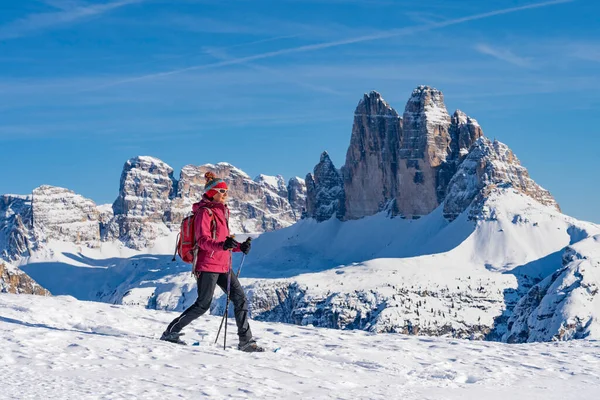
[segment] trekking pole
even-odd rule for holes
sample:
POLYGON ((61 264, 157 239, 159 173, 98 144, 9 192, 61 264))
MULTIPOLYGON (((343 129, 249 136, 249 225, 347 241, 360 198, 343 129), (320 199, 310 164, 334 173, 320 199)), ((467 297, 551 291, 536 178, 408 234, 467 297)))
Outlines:
MULTIPOLYGON (((224 321, 226 321, 228 312, 228 307, 230 299, 229 295, 230 287, 230 277, 232 261, 232 253, 230 253, 230 270, 228 274, 227 294, 227 298, 225 312, 222 318, 218 333, 214 343, 216 344, 221 330, 223 326, 224 321)), ((245 260, 246 254, 243 254, 241 262, 235 277, 239 277, 241 270, 245 260)), ((227 325, 225 325, 225 336, 226 334, 227 325)), ((248 238, 247 241, 251 241, 251 238, 248 238)), ((224 343, 227 340, 225 339, 224 343)), ((224 346, 225 348, 225 343, 224 346)))
MULTIPOLYGON (((216 344, 218 340, 223 324, 227 317, 230 298, 229 294, 230 290, 230 283, 232 259, 232 252, 230 252, 230 261, 227 279, 227 295, 225 311, 223 315, 217 335, 214 343, 216 344)), ((227 325, 225 325, 225 335, 226 337, 226 333, 227 325)), ((225 341, 224 343, 224 350, 225 348, 225 341)))
MULTIPOLYGON (((243 266, 246 255, 245 252, 242 257, 242 259, 240 265, 236 274, 236 277, 239 277, 242 267, 243 266)), ((246 240, 246 242, 250 242, 251 240, 251 238, 249 236, 246 240)))
POLYGON ((227 329, 228 323, 227 325, 228 313, 228 308, 230 300, 230 287, 232 268, 232 252, 230 252, 230 262, 229 269, 227 277, 227 299, 225 311, 225 319, 224 340, 224 344, 223 349, 226 350, 227 329))

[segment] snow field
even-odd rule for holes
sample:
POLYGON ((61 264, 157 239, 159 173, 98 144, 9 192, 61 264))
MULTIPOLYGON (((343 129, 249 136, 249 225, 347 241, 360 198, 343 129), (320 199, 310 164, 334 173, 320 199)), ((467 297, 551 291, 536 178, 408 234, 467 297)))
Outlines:
MULTIPOLYGON (((68 296, 46 297, 0 294, 0 334, 3 343, 0 355, 0 371, 4 383, 0 398, 121 399, 224 398, 273 399, 463 399, 484 397, 491 400, 511 398, 578 399, 595 399, 600 388, 600 343, 596 341, 578 341, 513 345, 485 342, 336 330, 251 321, 251 326, 259 342, 271 349, 281 347, 280 351, 257 354, 242 353, 231 347, 225 350, 212 344, 220 321, 218 316, 202 316, 185 329, 187 341, 200 341, 199 346, 180 346, 155 340, 177 313, 81 301, 68 296)), ((233 323, 229 328, 228 346, 237 345, 233 323)))

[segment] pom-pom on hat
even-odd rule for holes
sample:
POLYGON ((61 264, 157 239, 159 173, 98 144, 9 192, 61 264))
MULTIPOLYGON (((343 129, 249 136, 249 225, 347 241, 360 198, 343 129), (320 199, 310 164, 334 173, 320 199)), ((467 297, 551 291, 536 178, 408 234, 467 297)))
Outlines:
POLYGON ((217 177, 214 173, 209 171, 205 174, 205 178, 206 182, 204 187, 204 191, 207 197, 212 198, 217 194, 217 189, 228 189, 228 185, 224 180, 217 177))

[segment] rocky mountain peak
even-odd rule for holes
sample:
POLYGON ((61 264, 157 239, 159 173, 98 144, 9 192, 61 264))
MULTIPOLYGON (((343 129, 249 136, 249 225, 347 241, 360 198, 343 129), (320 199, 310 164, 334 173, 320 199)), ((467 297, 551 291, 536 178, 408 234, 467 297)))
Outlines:
POLYGON ((479 123, 473 118, 469 116, 465 113, 459 109, 456 109, 452 116, 452 122, 458 125, 471 125, 475 126, 480 127, 479 123))
MULTIPOLYGON (((486 192, 492 188, 501 185, 508 185, 543 204, 560 209, 555 200, 548 191, 542 188, 530 178, 527 170, 520 162, 508 146, 496 140, 492 141, 485 137, 481 137, 475 141, 466 157, 449 183, 447 194, 444 204, 444 215, 449 219, 453 219, 467 209, 473 202, 482 203, 486 192)), ((473 214, 477 214, 477 210, 473 210, 473 214)))
MULTIPOLYGON (((365 95, 358 105, 355 112, 350 145, 347 151, 345 164, 342 168, 342 173, 344 185, 345 211, 343 218, 348 219, 354 219, 377 213, 394 196, 398 189, 398 182, 397 178, 398 170, 400 144, 402 132, 402 121, 398 113, 376 91, 365 95)), ((309 185, 307 179, 307 191, 309 185)))
POLYGON ((301 178, 296 176, 297 177, 294 177, 290 178, 290 180, 288 184, 299 185, 305 185, 305 180, 301 178))
POLYGON ((140 217, 149 217, 155 219, 165 210, 165 201, 173 197, 177 187, 177 182, 173 176, 173 169, 168 165, 160 160, 153 157, 143 156, 131 158, 125 163, 121 177, 119 192, 119 196, 113 205, 115 215, 119 214, 140 217))
POLYGON ((13 260, 20 256, 28 256, 34 248, 35 242, 33 234, 32 196, 8 195, 0 196, 0 249, 1 247, 0 258, 7 260, 13 260))
POLYGON ((254 181, 258 183, 266 189, 272 191, 285 198, 289 197, 288 196, 288 192, 287 185, 283 176, 279 175, 275 176, 272 176, 261 174, 256 177, 254 181))
MULTIPOLYGON (((341 168, 344 185, 345 210, 342 219, 356 219, 389 209, 393 215, 399 214, 404 217, 413 218, 428 214, 444 202, 448 194, 450 183, 477 140, 484 136, 479 122, 459 109, 450 116, 445 106, 443 93, 435 88, 423 85, 415 88, 406 104, 402 118, 382 97, 380 93, 374 91, 364 95, 356 108, 350 143, 346 156, 346 164, 341 168)), ((484 152, 489 154, 493 153, 510 164, 513 171, 520 171, 517 178, 500 173, 500 166, 489 172, 499 180, 511 178, 515 187, 545 204, 556 204, 546 190, 537 187, 518 163, 513 162, 514 155, 501 144, 491 145, 495 149, 484 152)), ((446 204, 450 209, 465 209, 461 206, 448 206, 457 200, 454 193, 446 204)), ((487 142, 482 142, 474 157, 481 158, 481 146, 487 148, 487 142)), ((307 191, 310 192, 311 181, 307 178, 307 191)), ((324 164, 326 155, 322 155, 320 164, 324 164)), ((448 209, 449 216, 454 214, 448 209)))
POLYGON ((412 158, 423 159, 434 168, 446 160, 448 146, 450 139, 448 128, 451 122, 444 103, 444 97, 441 91, 427 86, 419 86, 414 90, 405 107, 403 126, 404 130, 402 156, 408 159, 412 158))
MULTIPOLYGON (((204 176, 206 172, 211 171, 217 176, 225 180, 229 187, 229 206, 231 211, 230 228, 235 232, 259 232, 281 228, 299 220, 304 204, 298 204, 292 205, 290 201, 290 192, 282 176, 270 176, 262 174, 253 180, 250 176, 240 169, 228 163, 221 162, 216 164, 205 164, 200 166, 188 165, 182 169, 179 179, 177 196, 170 202, 170 207, 165 216, 165 221, 171 230, 177 229, 182 219, 191 212, 192 204, 200 200, 204 191, 205 180, 204 176)), ((304 186, 295 187, 294 197, 302 198, 305 194, 306 190, 304 186)))
POLYGON ((0 254, 0 258, 7 260, 16 260, 24 256, 30 256, 32 252, 42 247, 51 240, 64 241, 89 247, 98 247, 101 241, 100 228, 100 214, 94 202, 65 188, 43 185, 33 190, 30 196, 5 195, 0 198, 0 246, 3 250, 0 254))
POLYGON ((307 215, 319 221, 323 221, 328 219, 334 215, 338 218, 342 218, 344 214, 344 183, 340 172, 336 169, 327 152, 323 152, 320 157, 320 161, 315 167, 312 174, 309 173, 306 178, 306 209, 307 215))
POLYGON ((444 96, 442 92, 434 88, 427 86, 420 86, 414 89, 405 107, 405 113, 414 113, 424 118, 428 124, 435 125, 448 125, 450 120, 444 101, 444 96))
POLYGON ((479 138, 483 136, 483 132, 477 121, 460 110, 456 110, 451 118, 450 134, 451 138, 451 157, 462 161, 468 152, 472 144, 479 138))
POLYGON ((323 151, 321 154, 319 164, 328 166, 328 168, 335 168, 327 151, 323 151))
POLYGON ((398 117, 398 113, 384 100, 380 93, 372 90, 369 94, 365 93, 363 97, 359 102, 356 108, 355 112, 355 116, 365 116, 374 117, 379 116, 398 117))
POLYGON ((345 219, 354 219, 377 213, 393 202, 392 213, 408 217, 419 216, 427 214, 437 207, 442 200, 449 179, 447 174, 439 171, 448 169, 446 165, 450 150, 451 137, 449 131, 451 120, 444 104, 443 94, 439 90, 426 86, 419 86, 413 92, 406 105, 403 118, 381 98, 380 93, 372 92, 360 101, 355 114, 351 140, 346 159, 346 164, 342 167, 345 189, 345 219))
POLYGON ((98 247, 100 242, 99 212, 94 202, 65 188, 43 185, 33 190, 32 197, 33 234, 37 243, 53 240, 62 240, 91 247, 98 247))
POLYGON ((298 177, 294 177, 289 180, 287 188, 288 192, 288 196, 290 205, 294 211, 295 216, 296 220, 306 217, 306 205, 307 193, 306 184, 305 180, 298 177))
POLYGON ((114 217, 112 221, 103 232, 104 239, 118 238, 130 247, 139 249, 150 245, 157 237, 167 235, 169 231, 165 225, 165 213, 169 210, 171 200, 177 191, 178 184, 173 175, 173 168, 157 158, 146 156, 138 156, 128 160, 124 165, 120 181, 119 195, 113 204, 114 217))

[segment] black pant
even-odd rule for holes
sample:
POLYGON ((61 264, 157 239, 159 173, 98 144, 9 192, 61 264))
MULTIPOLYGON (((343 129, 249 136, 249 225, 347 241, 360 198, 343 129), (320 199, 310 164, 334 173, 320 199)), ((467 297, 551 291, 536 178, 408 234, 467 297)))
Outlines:
MULTIPOLYGON (((198 297, 196 301, 178 317, 169 324, 166 332, 179 332, 186 326, 194 320, 204 314, 210 307, 216 285, 217 285, 227 294, 227 273, 223 273, 201 272, 197 280, 198 297)), ((241 343, 246 343, 252 339, 252 333, 249 326, 248 319, 248 303, 244 291, 235 274, 230 272, 230 299, 233 303, 236 322, 238 329, 238 335, 241 343)))

